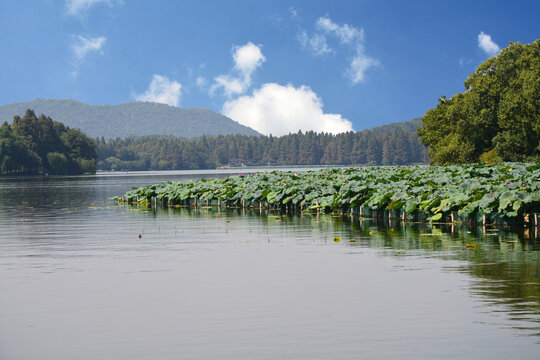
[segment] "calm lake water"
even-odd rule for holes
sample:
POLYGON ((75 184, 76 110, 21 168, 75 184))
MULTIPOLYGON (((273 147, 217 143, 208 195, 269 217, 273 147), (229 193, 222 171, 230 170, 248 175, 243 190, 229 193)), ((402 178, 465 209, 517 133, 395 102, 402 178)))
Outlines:
POLYGON ((172 180, 228 175, 226 171, 143 173, 22 179, 0 179, 0 360, 39 359, 361 359, 538 359, 540 352, 540 250, 538 233, 530 232, 513 233, 501 228, 470 228, 362 220, 345 217, 306 215, 284 215, 255 211, 173 208, 156 210, 115 205, 107 199, 138 186, 172 180))

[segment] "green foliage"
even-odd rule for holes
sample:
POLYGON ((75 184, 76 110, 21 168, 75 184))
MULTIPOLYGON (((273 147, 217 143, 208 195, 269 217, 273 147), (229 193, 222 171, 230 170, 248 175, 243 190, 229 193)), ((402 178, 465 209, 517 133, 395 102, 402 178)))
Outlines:
POLYGON ((423 166, 354 168, 344 169, 331 169, 298 173, 273 171, 246 176, 233 176, 218 179, 180 182, 170 182, 138 188, 124 194, 123 199, 128 202, 146 202, 155 199, 175 203, 193 199, 207 201, 218 200, 232 205, 244 202, 257 206, 261 203, 279 207, 291 205, 305 209, 321 209, 332 212, 361 207, 374 210, 403 210, 410 214, 422 209, 434 222, 453 212, 469 216, 479 213, 501 213, 510 218, 540 211, 540 163, 531 167, 520 163, 504 163, 496 165, 478 165, 435 167, 423 166))
POLYGON ((39 169, 41 168, 41 158, 33 151, 19 138, 14 134, 9 124, 5 123, 0 128, 0 174, 30 175, 39 173, 39 169))
POLYGON ((69 162, 67 158, 64 154, 56 152, 51 152, 46 154, 49 167, 48 168, 52 175, 63 175, 68 173, 69 162))
POLYGON ((480 161, 484 163, 495 163, 502 162, 501 158, 498 154, 497 149, 494 148, 484 153, 480 156, 480 161))
POLYGON ((90 159, 84 158, 80 158, 80 157, 75 159, 79 169, 80 169, 80 173, 88 174, 92 174, 95 173, 96 169, 96 159, 94 158, 90 159))
POLYGON ((55 125, 52 119, 43 115, 41 115, 38 119, 32 110, 28 109, 22 119, 21 117, 15 116, 13 122, 13 131, 24 143, 42 159, 44 168, 49 169, 50 167, 47 158, 47 154, 52 152, 65 153, 65 146, 61 140, 60 135, 57 129, 62 130, 62 126, 58 125, 55 125))
POLYGON ((536 161, 540 159, 540 39, 530 44, 512 43, 498 55, 486 61, 472 74, 465 81, 465 92, 456 94, 450 99, 441 96, 436 107, 427 111, 423 118, 422 126, 418 130, 421 142, 428 147, 428 155, 433 164, 467 163, 479 161, 484 153, 488 160, 519 161, 536 161), (495 148, 496 154, 490 153, 495 148))
POLYGON ((43 115, 38 118, 33 111, 28 109, 23 117, 15 116, 11 126, 6 121, 0 129, 0 175, 21 175, 50 174, 78 174, 86 172, 95 173, 95 167, 96 153, 94 141, 79 130, 72 129, 43 115))
POLYGON ((304 133, 300 132, 279 137, 267 136, 250 136, 232 135, 212 137, 204 136, 194 139, 184 139, 169 137, 133 137, 111 140, 97 139, 97 148, 100 161, 97 168, 104 170, 162 170, 215 168, 222 165, 240 166, 245 165, 313 165, 324 164, 328 165, 365 164, 401 164, 426 162, 425 148, 419 143, 415 130, 420 122, 419 118, 407 122, 397 123, 359 132, 349 132, 337 135, 309 132, 304 133))
POLYGON ((68 128, 61 136, 63 143, 70 149, 69 152, 70 157, 74 159, 80 158, 85 159, 95 159, 97 156, 96 148, 96 144, 94 140, 85 135, 81 130, 77 129, 72 129, 68 128))

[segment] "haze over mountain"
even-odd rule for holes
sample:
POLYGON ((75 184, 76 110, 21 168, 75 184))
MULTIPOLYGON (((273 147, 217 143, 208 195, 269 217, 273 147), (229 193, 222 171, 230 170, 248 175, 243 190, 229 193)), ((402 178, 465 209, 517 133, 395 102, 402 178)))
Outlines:
POLYGON ((260 135, 258 132, 212 110, 201 108, 186 109, 168 105, 149 102, 132 102, 115 105, 91 105, 71 99, 43 99, 39 98, 32 101, 12 103, 0 106, 0 122, 7 121, 11 123, 15 114, 23 116, 27 109, 33 109, 36 115, 44 114, 72 128, 79 128, 91 137, 103 137, 108 138, 150 135, 167 135, 190 138, 206 135, 224 135, 229 134, 252 135, 260 135))

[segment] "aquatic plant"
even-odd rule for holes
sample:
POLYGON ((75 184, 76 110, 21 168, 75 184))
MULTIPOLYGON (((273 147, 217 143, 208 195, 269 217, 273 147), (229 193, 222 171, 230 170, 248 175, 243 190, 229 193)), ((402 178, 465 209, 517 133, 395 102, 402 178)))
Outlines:
POLYGON ((485 222, 487 213, 491 222, 521 220, 528 221, 527 214, 540 213, 540 164, 504 163, 495 165, 475 164, 468 165, 381 167, 327 169, 303 172, 281 171, 261 172, 246 176, 236 175, 223 178, 156 184, 134 189, 115 199, 127 203, 180 205, 209 204, 224 206, 264 207, 277 209, 350 213, 371 217, 386 216, 412 220, 485 222))

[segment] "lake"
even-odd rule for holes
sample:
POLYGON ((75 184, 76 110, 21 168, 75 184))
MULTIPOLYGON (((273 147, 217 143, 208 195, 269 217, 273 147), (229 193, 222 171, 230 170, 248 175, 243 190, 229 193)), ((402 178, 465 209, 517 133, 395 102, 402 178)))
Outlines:
POLYGON ((502 228, 417 224, 311 214, 292 215, 263 211, 175 208, 148 209, 143 207, 117 205, 107 199, 139 186, 171 180, 181 180, 229 175, 236 170, 99 174, 95 176, 0 179, 0 360, 39 359, 444 359, 468 358, 483 359, 537 359, 540 351, 540 250, 538 230, 515 232, 502 228))

